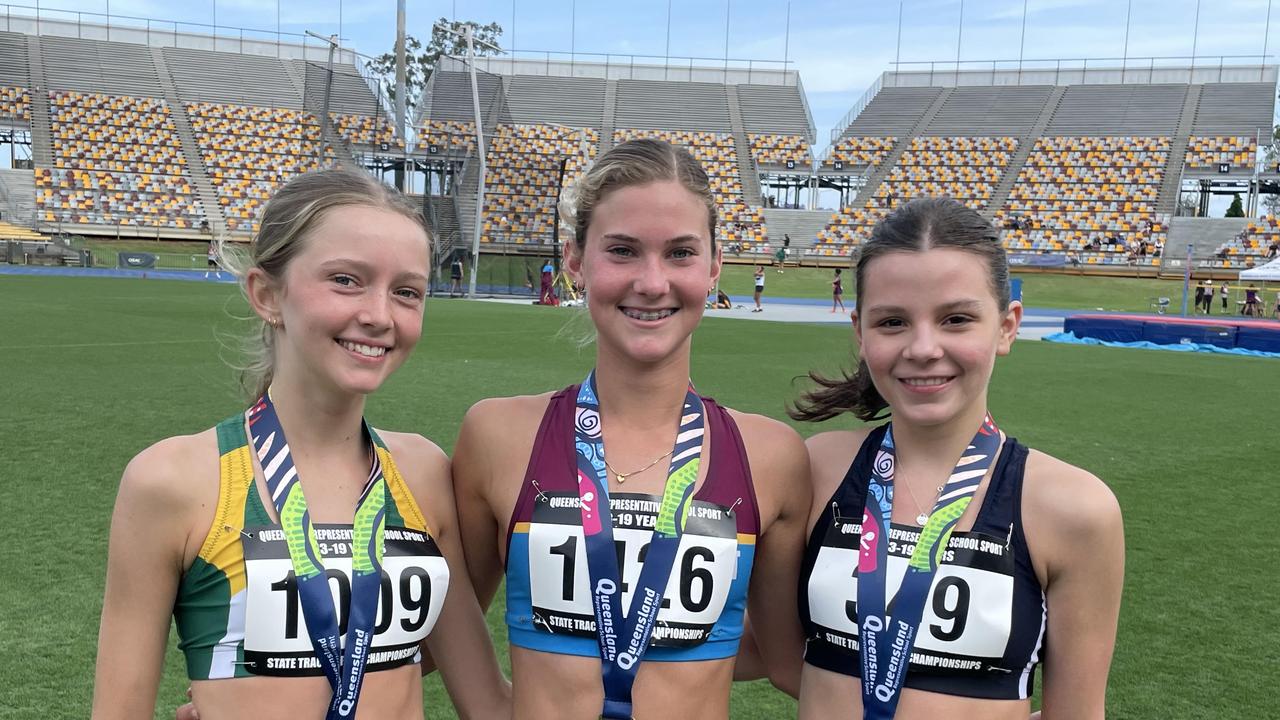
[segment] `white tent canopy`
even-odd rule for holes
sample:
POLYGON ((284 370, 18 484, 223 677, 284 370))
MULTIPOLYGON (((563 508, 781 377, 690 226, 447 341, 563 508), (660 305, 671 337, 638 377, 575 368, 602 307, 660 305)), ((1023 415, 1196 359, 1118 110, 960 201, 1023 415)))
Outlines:
POLYGON ((1242 271, 1239 275, 1240 280, 1261 281, 1280 281, 1280 259, 1276 259, 1262 266, 1242 271))

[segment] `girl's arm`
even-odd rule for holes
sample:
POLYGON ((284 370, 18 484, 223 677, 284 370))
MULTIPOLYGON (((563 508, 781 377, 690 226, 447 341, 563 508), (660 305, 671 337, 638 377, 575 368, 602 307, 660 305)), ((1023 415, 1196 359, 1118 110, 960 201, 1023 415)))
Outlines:
POLYGON ((429 508, 430 531, 450 567, 449 586, 439 618, 425 642, 432 660, 440 673, 460 718, 509 718, 511 713, 510 684, 500 671, 490 635, 470 580, 460 540, 448 459, 440 449, 420 436, 410 436, 415 449, 408 454, 413 460, 412 474, 419 479, 410 483, 421 508, 429 508))
POLYGON ((1120 508, 1112 492, 1092 474, 1035 452, 1028 463, 1023 509, 1033 559, 1045 585, 1048 620, 1043 676, 1042 713, 1045 720, 1060 718, 1100 719, 1104 717, 1107 679, 1115 641, 1124 572, 1124 538, 1120 508))
MULTIPOLYGON (((758 540, 748 595, 752 637, 767 675, 774 686, 794 697, 798 697, 803 656, 803 634, 800 626, 797 593, 810 500, 808 452, 798 434, 783 423, 759 416, 737 415, 748 452, 752 476, 761 513, 761 534, 758 540)), ((746 660, 753 660, 749 648, 746 660)))
POLYGON ((452 465, 452 479, 460 530, 460 542, 465 551, 467 573, 481 608, 488 609, 503 575, 498 544, 498 526, 488 496, 492 474, 491 455, 501 447, 502 412, 499 401, 485 400, 473 405, 464 418, 454 448, 452 465))
POLYGON ((184 564, 184 552, 197 499, 191 494, 192 482, 174 482, 175 478, 191 476, 192 444, 190 438, 171 438, 147 449, 132 460, 123 474, 112 518, 108 552, 106 582, 96 665, 92 717, 98 720, 113 718, 150 718, 153 714, 173 607, 184 564))

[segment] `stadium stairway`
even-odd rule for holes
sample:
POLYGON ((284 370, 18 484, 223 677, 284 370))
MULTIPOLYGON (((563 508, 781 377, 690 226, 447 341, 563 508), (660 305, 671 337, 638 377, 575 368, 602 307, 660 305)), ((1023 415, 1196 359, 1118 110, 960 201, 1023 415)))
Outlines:
POLYGON ((224 237, 228 232, 224 215, 215 190, 210 179, 200 151, 184 104, 179 97, 161 48, 153 46, 150 50, 175 130, 187 160, 188 173, 202 207, 204 216, 209 224, 209 228, 215 237, 224 237))
POLYGON ((750 206, 759 206, 763 204, 759 181, 759 175, 754 163, 750 144, 745 131, 737 89, 736 85, 726 85, 725 88, 730 122, 734 136, 738 168, 742 184, 743 198, 750 206))
MULTIPOLYGON (((478 158, 474 155, 467 158, 462 175, 461 182, 455 185, 455 212, 460 226, 462 239, 469 244, 477 231, 475 227, 475 216, 479 183, 478 172, 478 158)), ((502 117, 505 106, 505 102, 494 102, 488 109, 483 121, 486 156, 488 151, 490 134, 496 130, 502 117)), ((502 84, 499 97, 506 97, 509 78, 505 76, 499 76, 502 84)))
POLYGON ((1035 123, 1024 137, 1019 138, 1019 146, 1006 167, 999 183, 993 192, 990 201, 981 213, 988 220, 993 218, 995 213, 1007 203, 1010 194, 1037 141, 1041 136, 1051 120, 1067 90, 1067 86, 1056 86, 1044 104, 1035 123))
POLYGON ((934 99, 932 103, 912 128, 901 136, 896 144, 880 162, 856 196, 855 202, 862 205, 874 197, 878 188, 896 166, 904 153, 910 147, 912 139, 918 136, 929 124, 939 112, 953 92, 955 88, 944 88, 934 99))
POLYGON ((613 146, 613 136, 615 128, 615 122, 617 99, 617 88, 618 82, 615 78, 606 80, 604 102, 602 126, 599 143, 599 155, 608 152, 613 146))
POLYGON ((336 131, 330 117, 325 116, 323 95, 317 96, 313 93, 309 95, 306 92, 306 83, 298 64, 293 62, 284 62, 285 74, 302 99, 304 108, 313 114, 320 126, 322 141, 333 149, 340 166, 348 169, 357 170, 361 169, 354 157, 351 148, 336 131))
POLYGON ((31 88, 30 96, 32 158, 35 167, 48 168, 52 166, 52 135, 47 88, 44 74, 39 36, 33 35, 27 38, 29 73, 31 88))
POLYGON ((4 220, 17 225, 33 226, 35 219, 35 196, 34 173, 30 170, 0 169, 0 198, 3 202, 4 220))
MULTIPOLYGON (((1171 217, 1163 258, 1169 261, 1185 261, 1187 246, 1191 245, 1193 258, 1198 259, 1209 257, 1222 245, 1240 233, 1252 219, 1248 218, 1215 218, 1171 217)), ((1165 262, 1161 266, 1167 266, 1173 263, 1165 262)))
POLYGON ((1190 137, 1204 85, 1191 85, 1188 89, 1175 135, 1170 145, 1170 149, 1164 170, 1164 175, 1155 206, 1155 213, 1162 215, 1170 215, 1174 210, 1181 185, 1182 173, 1190 137))
POLYGON ((768 208, 762 208, 770 248, 782 247, 785 235, 790 235, 792 242, 791 248, 793 257, 799 257, 800 251, 810 248, 815 237, 831 220, 832 210, 803 210, 768 208))
POLYGON ((285 75, 295 89, 298 97, 301 98, 305 97, 305 82, 303 78, 300 74, 301 71, 295 63, 285 62, 283 66, 285 70, 285 75))
POLYGON ((427 196, 424 201, 428 206, 429 215, 434 221, 432 232, 439 245, 451 242, 453 238, 461 239, 461 228, 458 218, 457 207, 452 196, 427 196))

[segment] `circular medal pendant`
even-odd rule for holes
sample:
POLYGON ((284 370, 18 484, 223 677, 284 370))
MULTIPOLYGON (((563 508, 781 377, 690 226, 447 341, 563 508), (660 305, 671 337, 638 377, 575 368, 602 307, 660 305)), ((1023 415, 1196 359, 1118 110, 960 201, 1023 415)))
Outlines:
POLYGON ((928 521, 929 517, 927 514, 921 513, 916 518, 916 522, 922 527, 926 525, 928 521))

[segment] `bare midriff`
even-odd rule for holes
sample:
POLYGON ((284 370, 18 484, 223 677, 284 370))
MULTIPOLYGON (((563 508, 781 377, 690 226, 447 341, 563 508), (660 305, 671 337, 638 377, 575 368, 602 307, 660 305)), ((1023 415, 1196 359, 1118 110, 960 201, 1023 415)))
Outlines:
MULTIPOLYGON (((327 679, 321 676, 300 678, 256 677, 199 681, 192 682, 193 701, 202 720, 250 720, 256 718, 287 718, 291 720, 323 720, 333 693, 327 679)), ((423 717, 423 697, 420 665, 412 664, 398 668, 365 674, 355 720, 378 720, 388 718, 416 720, 423 717)))
MULTIPOLYGON (((512 646, 510 650, 512 669, 514 720, 598 720, 604 698, 600 658, 553 654, 512 646)), ((672 720, 676 718, 697 718, 701 720, 728 719, 728 702, 733 673, 733 658, 719 660, 641 663, 633 690, 633 717, 637 720, 672 720)))
MULTIPOLYGON (((894 720, 1026 720, 1030 712, 1030 700, 998 700, 957 696, 904 688, 894 720)), ((860 718, 862 714, 859 679, 819 668, 807 664, 803 667, 799 720, 829 720, 833 718, 860 718)))

